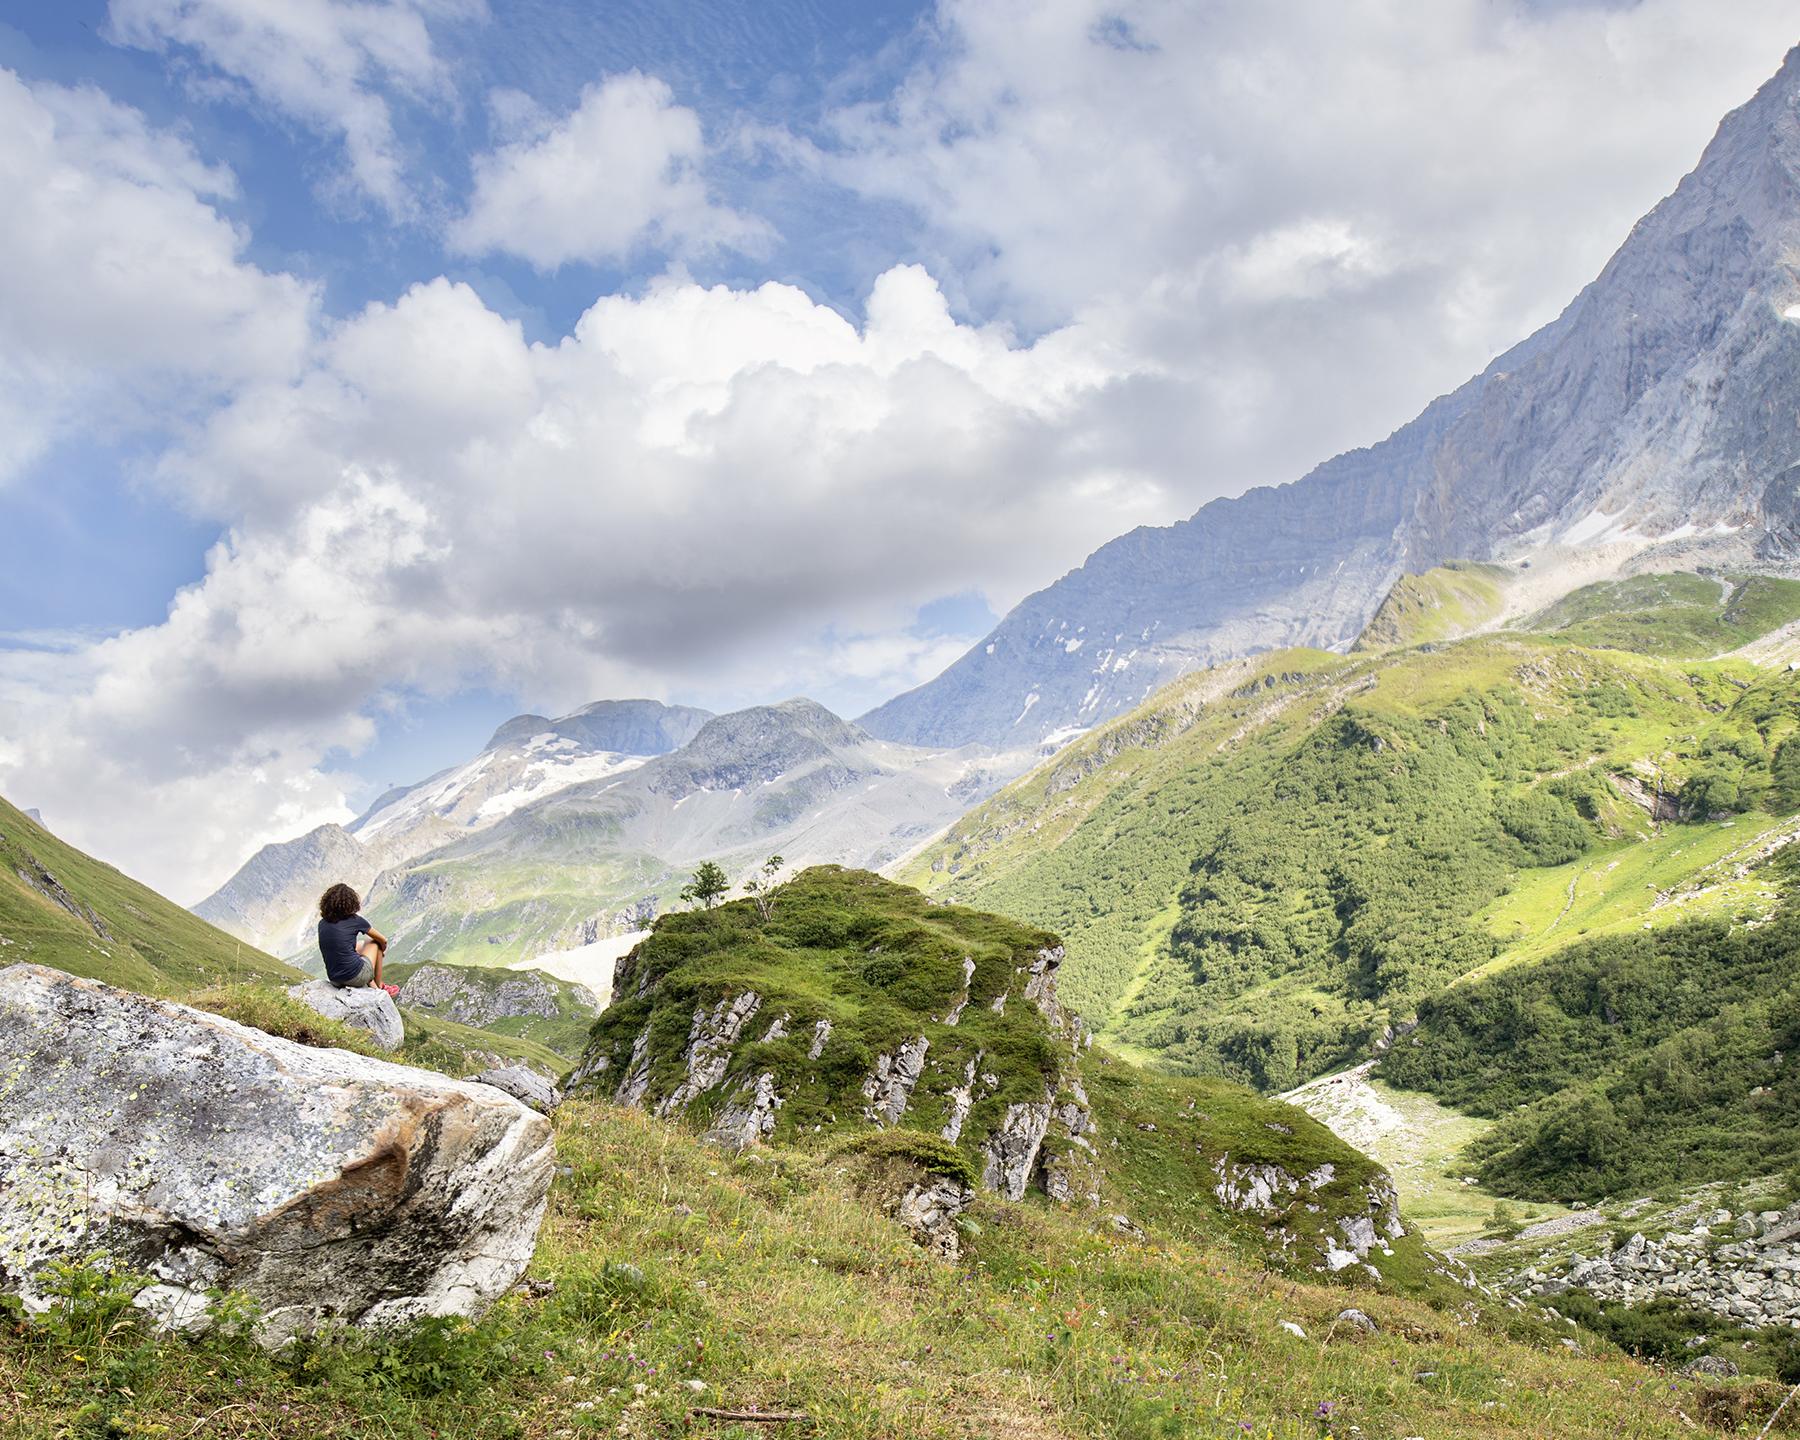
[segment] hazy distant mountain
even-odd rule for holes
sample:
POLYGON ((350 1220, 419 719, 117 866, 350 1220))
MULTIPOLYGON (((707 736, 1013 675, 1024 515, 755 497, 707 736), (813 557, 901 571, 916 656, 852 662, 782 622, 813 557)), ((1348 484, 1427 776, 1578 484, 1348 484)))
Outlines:
POLYGON ((796 699, 713 718, 683 748, 618 773, 569 785, 515 810, 503 820, 386 870, 368 899, 377 923, 395 938, 397 956, 492 963, 585 944, 638 927, 670 904, 698 861, 717 859, 737 881, 773 852, 784 856, 790 869, 824 861, 873 869, 901 858, 1040 756, 1036 749, 998 757, 982 749, 926 750, 879 741, 810 700, 796 699))
POLYGON ((717 859, 738 875, 778 850, 794 865, 823 861, 876 867, 900 858, 1041 756, 1038 747, 998 757, 983 749, 922 750, 878 740, 807 699, 717 716, 640 701, 601 702, 555 720, 526 715, 507 722, 473 760, 386 795, 350 826, 327 825, 289 842, 264 847, 195 912, 283 956, 311 950, 317 894, 339 879, 364 891, 365 908, 396 941, 395 959, 451 958, 479 964, 532 957, 630 931, 669 904, 700 859, 717 859))
POLYGON ((573 784, 619 773, 684 744, 711 718, 709 712, 647 700, 601 701, 556 719, 526 714, 502 724, 484 749, 467 764, 444 770, 417 784, 387 792, 350 826, 325 825, 297 839, 263 847, 218 891, 195 907, 194 912, 236 935, 283 955, 310 944, 317 894, 339 879, 366 891, 384 868, 430 851, 460 835, 492 825, 520 807, 573 784))
POLYGON ((1129 708, 1178 674, 1226 658, 1286 644, 1348 648, 1398 576, 1459 558, 1534 566, 1535 602, 1622 568, 1668 569, 1705 562, 1778 571, 1793 569, 1800 534, 1800 50, 1750 102, 1726 118, 1695 170, 1638 225, 1598 278, 1556 319, 1380 444, 1333 458, 1296 483, 1209 503, 1191 519, 1163 529, 1140 528, 1100 548, 1083 566, 1026 600, 941 676, 862 717, 870 733, 914 744, 1016 744, 1095 723, 1129 708))

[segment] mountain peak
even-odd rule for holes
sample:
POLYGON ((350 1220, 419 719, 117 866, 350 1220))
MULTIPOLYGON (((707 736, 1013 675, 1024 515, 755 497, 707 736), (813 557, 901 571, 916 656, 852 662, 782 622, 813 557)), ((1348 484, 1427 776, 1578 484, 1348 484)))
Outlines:
POLYGON ((572 740, 589 749, 629 755, 654 756, 669 753, 691 740, 712 716, 711 712, 684 706, 671 706, 649 698, 595 701, 555 719, 532 713, 517 716, 499 726, 484 748, 489 751, 522 744, 541 733, 572 740))
POLYGON ((1626 569, 1800 569, 1800 283, 1800 47, 1752 100, 1728 115, 1692 172, 1635 227, 1605 268, 1558 317, 1380 443, 1333 457, 1294 483, 1210 502, 1188 520, 1115 538, 1063 579, 1024 600, 994 631, 934 680, 861 717, 871 734, 903 743, 1020 745, 1125 712, 1181 673, 1278 647, 1349 648, 1402 573, 1421 574, 1452 559, 1529 565, 1537 603, 1626 569))

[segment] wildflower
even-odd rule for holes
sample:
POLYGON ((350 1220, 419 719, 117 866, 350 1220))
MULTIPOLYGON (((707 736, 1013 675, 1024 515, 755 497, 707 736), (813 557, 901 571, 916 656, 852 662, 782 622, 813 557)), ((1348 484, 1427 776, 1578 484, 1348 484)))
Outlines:
POLYGON ((1321 1421, 1329 1419, 1334 1409, 1334 1403, 1327 1400, 1318 1403, 1314 1416, 1321 1421))

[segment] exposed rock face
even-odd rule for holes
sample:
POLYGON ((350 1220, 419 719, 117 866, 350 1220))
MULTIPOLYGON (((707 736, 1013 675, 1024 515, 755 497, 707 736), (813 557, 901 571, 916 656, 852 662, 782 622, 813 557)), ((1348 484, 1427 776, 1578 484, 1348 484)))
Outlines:
POLYGON ((983 1145, 984 1165, 982 1184, 1014 1201, 1022 1199, 1036 1169, 1039 1155, 1052 1116, 1052 1097, 1048 1096, 1041 1102, 1009 1104, 1002 1122, 983 1145))
POLYGON ((536 1071, 521 1065, 508 1065, 487 1069, 472 1077, 474 1083, 491 1085, 541 1113, 549 1113, 561 1103, 562 1093, 553 1081, 536 1071))
POLYGON ((695 1009, 685 1053, 686 1078, 656 1105, 656 1113, 661 1116, 670 1115, 719 1084, 726 1074, 732 1054, 745 1025, 760 1010, 761 998, 755 991, 747 991, 733 998, 721 999, 709 1013, 703 1006, 695 1009))
POLYGON ((16 874, 30 889, 92 928, 98 938, 105 940, 113 938, 101 916, 89 906, 75 898, 50 871, 33 858, 16 867, 16 874))
POLYGON ((137 1302, 168 1326, 204 1323, 208 1289, 242 1290, 260 1305, 270 1341, 333 1318, 377 1326, 433 1315, 477 1313, 516 1281, 531 1257, 554 1166, 548 1121, 494 1089, 341 1051, 304 1047, 219 1017, 34 966, 0 970, 0 1075, 6 1078, 6 1103, 0 1110, 0 1284, 37 1305, 36 1275, 47 1262, 103 1252, 155 1281, 137 1302))
POLYGON ((1056 997, 1056 974, 1066 953, 1062 945, 1041 951, 1028 969, 1028 977, 1022 994, 1035 1005, 1053 1027, 1061 1025, 1061 1013, 1056 997))
POLYGON ((1800 1207, 1800 1203, 1782 1211, 1730 1219, 1728 1211, 1718 1228, 1730 1227, 1730 1239, 1714 1235, 1715 1224, 1704 1221, 1691 1231, 1674 1233, 1657 1242, 1635 1233, 1625 1244, 1592 1257, 1573 1255, 1566 1269, 1556 1273, 1530 1268, 1517 1278, 1516 1287, 1527 1296, 1552 1297, 1578 1287, 1601 1299, 1641 1305, 1659 1297, 1673 1297, 1736 1322, 1751 1325, 1800 1324, 1800 1207))
MULTIPOLYGON (((558 1017, 557 988, 544 975, 530 971, 493 971, 443 965, 427 965, 414 972, 401 988, 400 1003, 464 1024, 481 1027, 509 1017, 558 1017)), ((601 1005, 584 987, 575 986, 576 998, 585 1000, 596 1015, 601 1005)))
POLYGON ((949 1178, 936 1177, 911 1185, 899 1201, 894 1214, 919 1244, 941 1258, 953 1260, 960 1256, 960 1236, 956 1222, 974 1198, 974 1192, 949 1178))
POLYGON ((1066 1094, 1053 1106, 1049 1133, 1058 1143, 1041 1160, 1043 1186, 1049 1197, 1066 1204, 1081 1203, 1096 1207, 1100 1204, 1102 1173, 1090 1138, 1096 1131, 1087 1094, 1078 1079, 1070 1078, 1066 1094))
POLYGON ((725 1106, 715 1124, 708 1132, 708 1138, 734 1149, 741 1150, 760 1142, 772 1134, 776 1123, 776 1112, 782 1102, 776 1088, 775 1075, 764 1071, 757 1077, 754 1087, 737 1097, 725 1106))
POLYGON ((322 1016, 368 1032, 379 1047, 391 1051, 399 1049, 404 1042, 404 1024, 392 999, 384 991, 371 987, 338 988, 325 979, 290 986, 286 994, 304 1003, 322 1016))
MULTIPOLYGON (((1328 1162, 1299 1177, 1274 1163, 1233 1163, 1227 1155, 1214 1162, 1215 1196, 1227 1209, 1283 1221, 1299 1207, 1311 1211, 1319 1210, 1318 1197, 1337 1180, 1336 1167, 1328 1162)), ((1391 1242, 1405 1235, 1396 1189, 1384 1175, 1367 1184, 1360 1210, 1340 1216, 1315 1241, 1323 1268, 1335 1272, 1362 1263, 1379 1279, 1380 1271, 1367 1263, 1371 1250, 1392 1255, 1391 1242)), ((1294 1243, 1294 1232, 1276 1226, 1285 1244, 1294 1243)))
POLYGON ((923 1073, 929 1041, 924 1035, 902 1044, 894 1055, 882 1054, 877 1057, 874 1071, 863 1084, 862 1095, 870 1102, 864 1109, 864 1117, 878 1124, 889 1126, 896 1124, 906 1111, 913 1091, 923 1073))
POLYGON ((1349 647, 1397 578, 1453 559, 1506 561, 1531 556, 1537 576, 1577 551, 1584 562, 1651 569, 1702 563, 1792 569, 1800 540, 1800 438, 1791 421, 1800 397, 1800 285, 1792 258, 1800 247, 1800 51, 1751 101, 1725 119, 1693 174, 1636 226, 1598 278, 1556 319, 1381 443, 1332 458, 1296 483, 1211 502, 1190 519, 1166 528, 1140 528, 1105 545, 1075 571, 1028 598, 942 675, 861 718, 869 733, 913 745, 1018 744, 1111 718, 1186 671, 1252 652, 1285 646, 1349 647))

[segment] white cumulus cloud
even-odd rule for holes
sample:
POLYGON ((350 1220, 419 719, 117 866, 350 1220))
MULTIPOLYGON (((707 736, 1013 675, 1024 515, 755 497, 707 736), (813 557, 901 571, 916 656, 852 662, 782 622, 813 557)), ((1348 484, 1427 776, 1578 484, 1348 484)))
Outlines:
POLYGON ((895 267, 875 282, 861 327, 783 284, 742 291, 672 281, 598 302, 558 344, 533 343, 465 286, 435 279, 326 330, 301 374, 249 384, 167 460, 160 479, 208 509, 235 503, 243 517, 162 622, 65 655, 32 654, 0 666, 13 751, 0 755, 0 793, 28 793, 75 843, 93 840, 151 882, 191 901, 221 881, 256 841, 342 815, 344 786, 321 769, 322 756, 365 743, 382 706, 403 693, 447 694, 472 684, 519 690, 548 705, 680 687, 760 699, 835 675, 870 703, 948 660, 951 643, 904 634, 919 606, 980 576, 1001 606, 1081 556, 1093 534, 1128 528, 1166 508, 1156 481, 1079 442, 1124 375, 1070 332, 1019 347, 1002 331, 956 322, 934 280, 919 267, 895 267))
POLYGON ((98 435, 195 411, 256 377, 285 377, 296 370, 308 344, 314 289, 286 275, 267 273, 241 258, 248 237, 214 207, 236 190, 230 171, 204 163, 183 139, 149 126, 141 114, 94 89, 29 83, 0 69, 0 190, 6 197, 0 233, 0 485, 71 427, 98 435))
POLYGON ((474 160, 474 191, 468 211, 450 227, 452 247, 469 254, 508 253, 547 271, 575 261, 597 262, 622 258, 645 248, 681 255, 754 242, 766 233, 766 227, 717 202, 709 193, 703 175, 705 145, 699 118, 692 109, 675 103, 669 85, 657 78, 632 71, 586 88, 573 112, 474 160))
POLYGON ((392 100, 443 101, 452 93, 448 71, 433 45, 430 21, 485 17, 485 0, 110 0, 109 32, 118 43, 189 59, 204 83, 237 87, 284 118, 342 142, 349 182, 394 215, 410 214, 415 202, 407 180, 405 157, 395 131, 392 100))

